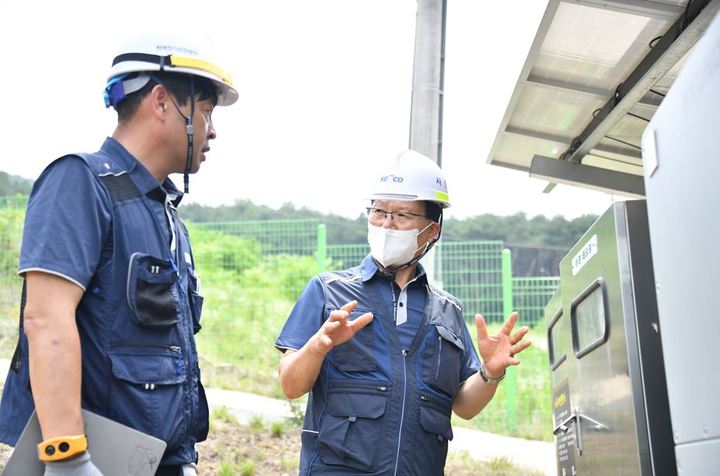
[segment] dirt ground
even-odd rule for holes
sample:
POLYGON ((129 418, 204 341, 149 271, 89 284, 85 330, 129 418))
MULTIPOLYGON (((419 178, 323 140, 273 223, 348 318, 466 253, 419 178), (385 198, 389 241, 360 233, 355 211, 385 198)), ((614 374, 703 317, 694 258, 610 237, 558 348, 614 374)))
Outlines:
MULTIPOLYGON (((287 425, 270 426, 266 424, 258 425, 242 425, 234 422, 214 419, 208 440, 197 445, 200 457, 198 476, 286 476, 297 475, 300 448, 298 430, 288 430, 287 425)), ((477 462, 465 454, 450 453, 446 467, 445 474, 449 476, 469 476, 482 475, 505 476, 527 476, 527 472, 521 472, 505 461, 477 462)), ((11 453, 11 448, 0 444, 0 470, 11 453)))
POLYGON ((285 431, 274 433, 267 427, 258 428, 214 419, 207 440, 197 445, 200 458, 198 469, 198 476, 232 476, 271 475, 284 476, 297 475, 300 445, 298 433, 285 431))
MULTIPOLYGON (((249 476, 253 475, 264 476, 284 476, 297 475, 300 446, 299 429, 288 430, 286 426, 281 436, 266 427, 260 428, 229 422, 220 421, 215 419, 208 440, 198 445, 200 455, 199 476, 249 476)), ((483 475, 506 476, 527 476, 527 472, 522 472, 502 459, 489 462, 478 462, 464 453, 450 453, 444 474, 451 476, 472 476, 483 475)))

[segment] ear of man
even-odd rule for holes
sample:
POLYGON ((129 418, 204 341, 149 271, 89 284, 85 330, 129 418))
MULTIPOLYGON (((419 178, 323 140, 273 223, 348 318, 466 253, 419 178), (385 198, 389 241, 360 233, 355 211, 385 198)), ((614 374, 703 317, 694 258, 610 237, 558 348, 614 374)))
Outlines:
POLYGON ((153 88, 148 96, 149 101, 152 105, 152 111, 159 119, 163 119, 164 114, 167 109, 167 104, 171 99, 167 90, 164 86, 157 84, 153 88))

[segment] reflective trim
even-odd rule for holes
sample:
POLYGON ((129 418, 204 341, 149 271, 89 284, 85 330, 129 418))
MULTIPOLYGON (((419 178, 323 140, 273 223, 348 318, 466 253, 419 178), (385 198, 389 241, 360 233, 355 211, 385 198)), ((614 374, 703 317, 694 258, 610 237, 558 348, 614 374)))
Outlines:
POLYGON ((447 193, 444 193, 440 191, 436 191, 435 194, 435 198, 442 201, 449 202, 449 197, 447 193))

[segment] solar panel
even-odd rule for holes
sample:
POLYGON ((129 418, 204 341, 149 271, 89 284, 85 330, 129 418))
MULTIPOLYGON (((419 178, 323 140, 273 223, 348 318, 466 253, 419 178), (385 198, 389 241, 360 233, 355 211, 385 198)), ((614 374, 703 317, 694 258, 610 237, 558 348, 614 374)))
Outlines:
POLYGON ((524 171, 548 179, 552 183, 567 183, 631 195, 644 195, 643 187, 612 187, 612 181, 619 175, 627 175, 630 183, 638 184, 643 172, 640 148, 642 134, 702 33, 719 9, 720 0, 675 1, 645 0, 550 0, 496 136, 488 158, 488 163, 524 171), (565 167, 565 162, 587 166, 579 172, 577 167, 565 167), (557 167, 544 159, 555 159, 564 162, 557 167), (608 171, 612 172, 609 182, 603 175, 608 171))

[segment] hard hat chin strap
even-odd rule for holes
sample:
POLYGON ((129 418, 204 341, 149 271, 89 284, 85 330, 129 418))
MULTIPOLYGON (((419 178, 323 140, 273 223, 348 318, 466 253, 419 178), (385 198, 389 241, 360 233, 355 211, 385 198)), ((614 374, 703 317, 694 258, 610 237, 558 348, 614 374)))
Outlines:
MULTIPOLYGON (((190 102, 191 108, 189 116, 185 116, 171 94, 170 99, 177 111, 184 120, 186 124, 187 144, 187 157, 184 172, 184 193, 189 193, 189 176, 192 166, 194 140, 193 125, 192 123, 194 115, 195 103, 195 91, 194 76, 189 74, 190 84, 190 102)), ((159 79, 153 75, 148 75, 156 82, 161 85, 170 93, 171 93, 170 89, 159 79)))
POLYGON ((186 164, 184 172, 184 193, 189 193, 189 174, 191 170, 193 154, 194 138, 192 120, 194 116, 195 101, 194 82, 194 78, 191 74, 190 79, 190 92, 191 110, 189 118, 184 116, 186 123, 186 130, 188 143, 186 164))

